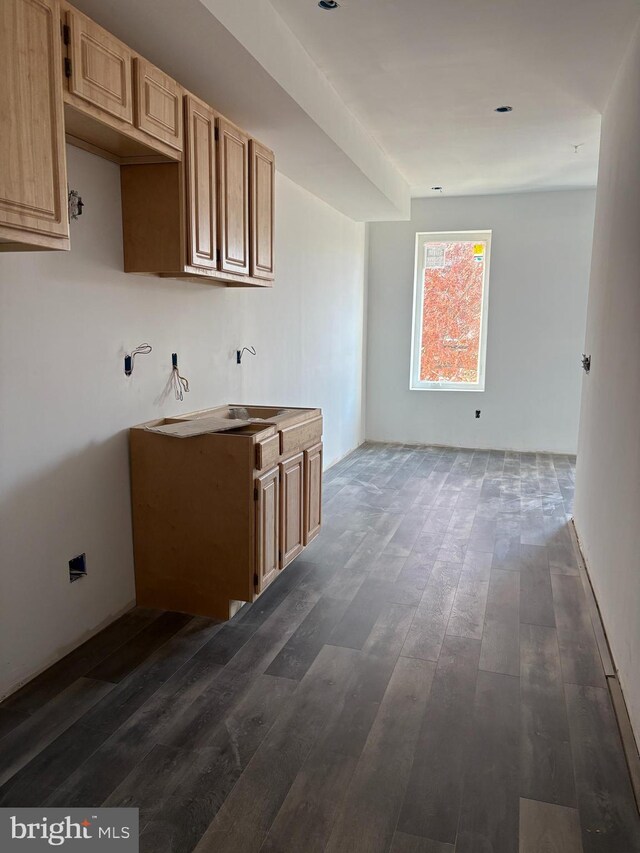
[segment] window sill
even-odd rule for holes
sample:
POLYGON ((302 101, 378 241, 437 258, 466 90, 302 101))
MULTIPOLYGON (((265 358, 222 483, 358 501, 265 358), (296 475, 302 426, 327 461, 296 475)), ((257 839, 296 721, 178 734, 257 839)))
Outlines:
POLYGON ((476 393, 482 393, 485 391, 484 387, 467 387, 457 386, 437 385, 424 386, 420 385, 421 386, 410 385, 409 390, 412 391, 444 391, 453 392, 476 393))

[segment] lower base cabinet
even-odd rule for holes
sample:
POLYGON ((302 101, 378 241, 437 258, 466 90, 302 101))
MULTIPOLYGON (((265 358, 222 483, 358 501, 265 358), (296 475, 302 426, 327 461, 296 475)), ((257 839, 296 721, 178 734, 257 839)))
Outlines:
POLYGON ((304 451, 304 481, 305 487, 304 510, 304 546, 308 544, 320 533, 322 512, 322 482, 323 460, 323 446, 321 442, 304 451))
POLYGON ((142 424, 130 430, 133 529, 137 604, 223 619, 229 619, 244 602, 252 602, 297 557, 320 530, 322 477, 322 418, 320 410, 228 406, 142 424), (163 433, 162 427, 196 421, 202 418, 234 418, 238 409, 246 410, 253 421, 222 432, 196 432, 184 438, 163 433))
POLYGON ((280 567, 280 480, 279 471, 277 468, 256 479, 255 495, 256 505, 256 564, 257 570, 254 580, 257 592, 261 592, 278 574, 280 567))
POLYGON ((300 554, 304 546, 304 453, 298 453, 280 464, 281 523, 281 568, 285 567, 300 554))

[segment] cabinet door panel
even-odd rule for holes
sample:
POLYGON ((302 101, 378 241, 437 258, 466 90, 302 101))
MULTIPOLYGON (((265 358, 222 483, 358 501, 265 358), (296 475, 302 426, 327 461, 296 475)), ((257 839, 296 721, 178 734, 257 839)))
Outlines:
POLYGON ((69 88, 72 93, 105 112, 131 124, 133 123, 132 72, 132 53, 127 47, 105 30, 83 15, 71 10, 67 13, 70 30, 70 43, 71 75, 69 79, 69 88))
POLYGON ((0 116, 0 224, 48 235, 68 237, 69 231, 66 202, 67 188, 63 111, 59 9, 57 0, 3 0, 0 4, 0 116))
POLYGON ((255 277, 270 280, 274 278, 274 197, 275 165, 273 152, 251 139, 249 152, 250 160, 250 221, 251 243, 251 265, 250 274, 255 277))
POLYGON ((302 551, 304 539, 304 455, 300 453, 280 464, 281 510, 281 564, 283 568, 302 551))
POLYGON ((277 575, 279 570, 279 553, 280 545, 279 540, 280 528, 279 473, 277 468, 255 480, 255 486, 257 491, 256 510, 256 561, 257 591, 261 592, 277 575))
POLYGON ((217 147, 220 205, 220 248, 221 252, 220 269, 224 271, 242 274, 249 274, 249 237, 248 204, 249 187, 248 172, 248 136, 224 119, 218 117, 218 142, 217 147))
POLYGON ((142 58, 136 58, 135 63, 136 112, 136 126, 154 138, 166 143, 177 150, 183 150, 183 124, 182 91, 179 85, 171 78, 142 58))
POLYGON ((217 269, 217 198, 215 144, 215 112, 205 104, 188 95, 185 102, 187 191, 188 223, 188 261, 193 266, 208 269, 217 269))
POLYGON ((323 445, 320 443, 304 451, 305 463, 305 534, 304 545, 308 544, 320 532, 322 512, 322 495, 323 445))

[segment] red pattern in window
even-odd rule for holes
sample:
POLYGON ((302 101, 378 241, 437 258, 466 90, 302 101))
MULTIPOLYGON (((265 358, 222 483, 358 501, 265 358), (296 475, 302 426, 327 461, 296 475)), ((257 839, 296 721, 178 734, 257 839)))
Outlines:
POLYGON ((457 242, 427 243, 445 248, 445 264, 443 268, 425 268, 425 281, 422 321, 422 345, 420 365, 420 380, 436 382, 478 383, 479 354, 482 314, 483 282, 486 248, 486 243, 457 242), (475 254, 477 245, 482 245, 483 251, 481 257, 475 254))

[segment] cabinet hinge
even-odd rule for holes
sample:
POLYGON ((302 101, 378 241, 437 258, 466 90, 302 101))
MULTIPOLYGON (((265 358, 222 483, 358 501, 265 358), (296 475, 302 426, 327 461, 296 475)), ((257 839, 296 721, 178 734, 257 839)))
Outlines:
POLYGON ((63 42, 66 46, 70 44, 70 27, 64 23, 62 26, 62 32, 63 42))
POLYGON ((221 253, 219 248, 217 249, 216 250, 216 259, 218 263, 220 263, 221 257, 221 253))
POLYGON ((217 126, 214 129, 214 140, 217 141, 218 141, 219 137, 219 130, 217 126))
POLYGON ((279 550, 278 555, 279 562, 282 562, 282 552, 280 551, 279 550))
POLYGON ((259 491, 257 487, 254 487, 254 501, 257 501, 259 496, 259 491))
POLYGON ((64 61, 64 71, 65 77, 70 78, 72 74, 72 66, 71 61, 69 58, 65 58, 64 61))
POLYGON ((257 588, 259 584, 259 577, 257 573, 254 573, 254 586, 257 588))

